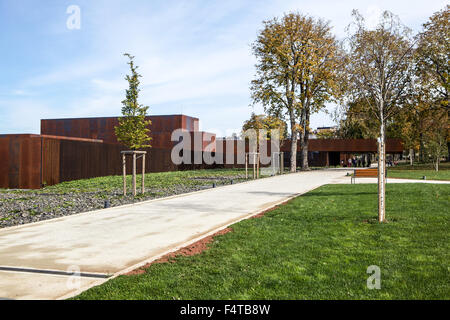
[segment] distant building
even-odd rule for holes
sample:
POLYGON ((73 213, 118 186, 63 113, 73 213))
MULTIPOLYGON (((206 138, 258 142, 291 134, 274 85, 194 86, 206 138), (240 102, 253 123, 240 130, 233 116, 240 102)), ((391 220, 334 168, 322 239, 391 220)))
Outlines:
MULTIPOLYGON (((114 127, 118 125, 118 117, 104 117, 99 118, 48 119, 41 121, 41 134, 16 134, 0 135, 0 188, 38 189, 46 185, 51 185, 66 181, 102 176, 122 174, 122 165, 120 152, 127 149, 116 140, 114 127)), ((237 134, 225 139, 216 139, 215 134, 199 131, 199 119, 183 115, 161 115, 146 117, 153 122, 149 125, 152 147, 145 149, 148 154, 146 158, 146 172, 154 172, 209 168, 237 167, 244 166, 236 162, 229 164, 204 164, 202 155, 209 152, 222 159, 236 157, 237 144, 244 142, 238 138, 237 134), (172 141, 172 132, 177 129, 182 129, 191 136, 191 145, 186 148, 192 158, 201 159, 199 164, 173 164, 171 156, 172 148, 180 141, 172 141), (198 138, 199 143, 195 143, 193 137, 198 138), (223 150, 220 154, 217 150, 223 150)), ((377 153, 377 142, 373 139, 312 139, 308 143, 308 158, 310 166, 337 166, 356 155, 377 153)), ((387 139, 386 152, 392 154, 401 154, 404 149, 400 139, 387 139)), ((281 151, 285 153, 285 166, 289 166, 290 152, 290 139, 281 142, 281 151)), ((328 130, 336 130, 336 127, 321 127, 315 130, 316 134, 328 130)), ((300 141, 298 141, 297 158, 300 159, 300 141)), ((267 152, 271 154, 270 143, 267 152)), ((127 170, 131 171, 131 161, 127 170)), ((248 153, 248 144, 245 149, 248 153)))

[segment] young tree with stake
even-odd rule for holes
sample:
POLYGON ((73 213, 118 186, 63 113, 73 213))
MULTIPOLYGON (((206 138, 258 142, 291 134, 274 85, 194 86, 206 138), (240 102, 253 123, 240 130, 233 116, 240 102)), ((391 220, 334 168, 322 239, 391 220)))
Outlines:
POLYGON ((133 189, 133 195, 136 195, 136 163, 137 155, 142 158, 142 193, 145 192, 144 178, 145 172, 145 151, 136 151, 143 148, 151 147, 149 143, 151 139, 148 135, 151 130, 147 127, 151 124, 151 120, 146 120, 146 115, 149 107, 138 103, 140 78, 141 76, 137 71, 138 67, 134 65, 134 57, 127 53, 123 54, 129 58, 129 64, 131 71, 131 75, 127 75, 125 79, 128 81, 129 87, 126 91, 126 99, 122 101, 122 117, 118 118, 119 125, 115 127, 115 133, 118 141, 121 142, 129 148, 129 151, 122 151, 123 171, 123 182, 124 196, 126 193, 126 155, 132 155, 133 159, 132 185, 133 189))
POLYGON ((403 102, 408 96, 411 80, 411 74, 413 63, 413 44, 409 37, 410 30, 403 26, 397 17, 388 11, 384 12, 378 25, 373 31, 366 28, 363 17, 354 9, 355 24, 356 30, 350 35, 348 41, 347 71, 350 100, 364 100, 367 104, 367 115, 377 119, 379 132, 378 141, 379 145, 378 162, 378 193, 379 207, 378 218, 379 222, 385 222, 385 185, 386 181, 385 172, 385 139, 386 123, 394 114, 400 110, 403 102))

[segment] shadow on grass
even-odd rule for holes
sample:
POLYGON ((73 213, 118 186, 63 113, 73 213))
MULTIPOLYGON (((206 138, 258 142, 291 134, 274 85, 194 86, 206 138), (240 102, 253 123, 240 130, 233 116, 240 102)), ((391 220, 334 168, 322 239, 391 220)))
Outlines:
POLYGON ((359 193, 351 192, 346 193, 338 192, 319 192, 315 193, 314 191, 302 195, 302 197, 325 197, 344 196, 351 196, 353 197, 361 195, 375 195, 379 194, 375 191, 376 192, 357 192, 359 193))

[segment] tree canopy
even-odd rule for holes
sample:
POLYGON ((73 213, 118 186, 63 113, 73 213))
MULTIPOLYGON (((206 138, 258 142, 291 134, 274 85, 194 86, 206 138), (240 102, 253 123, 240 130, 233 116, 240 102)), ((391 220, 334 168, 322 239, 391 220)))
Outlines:
MULTIPOLYGON (((253 102, 262 104, 268 114, 288 118, 291 132, 291 171, 296 171, 297 137, 301 133, 302 151, 307 153, 307 141, 310 129, 309 124, 311 114, 323 108, 326 102, 331 100, 337 91, 337 70, 336 66, 339 62, 339 49, 328 22, 297 13, 290 13, 285 15, 280 19, 276 18, 263 22, 264 26, 253 45, 253 52, 257 58, 256 77, 252 82, 251 87, 253 102)), ((302 167, 308 168, 306 156, 306 162, 302 161, 302 167)))
POLYGON ((151 139, 149 136, 150 130, 148 127, 151 123, 151 121, 146 119, 147 112, 149 107, 138 103, 140 78, 141 76, 137 71, 137 67, 134 63, 134 57, 127 53, 123 55, 128 57, 131 74, 125 77, 129 84, 129 87, 126 91, 126 97, 122 102, 122 117, 118 118, 119 125, 115 127, 115 131, 118 141, 121 142, 132 150, 136 150, 152 146, 149 143, 151 139))

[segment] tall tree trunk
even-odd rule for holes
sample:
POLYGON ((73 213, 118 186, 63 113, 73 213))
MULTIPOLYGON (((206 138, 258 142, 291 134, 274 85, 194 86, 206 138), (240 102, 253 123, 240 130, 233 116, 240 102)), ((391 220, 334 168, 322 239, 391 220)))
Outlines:
POLYGON ((409 150, 410 164, 412 166, 413 166, 414 158, 414 149, 410 148, 409 150))
POLYGON ((301 112, 301 117, 303 117, 303 119, 301 119, 302 126, 301 143, 301 166, 302 170, 309 170, 308 155, 308 151, 309 131, 308 127, 309 121, 309 113, 308 106, 305 106, 302 113, 301 112))
POLYGON ((296 165, 297 153, 297 133, 295 120, 291 120, 291 146, 290 165, 290 172, 296 172, 296 168, 297 164, 296 165))
POLYGON ((301 166, 302 170, 309 170, 308 157, 308 145, 309 133, 307 132, 305 133, 304 131, 301 136, 301 166))
POLYGON ((424 140, 423 133, 420 133, 419 153, 419 162, 423 163, 425 160, 424 153, 425 149, 424 144, 424 140))
POLYGON ((378 143, 379 144, 378 153, 378 212, 378 218, 379 222, 385 222, 385 183, 386 185, 385 176, 385 164, 386 166, 385 157, 385 125, 383 117, 383 112, 381 112, 381 118, 380 135, 378 143))

